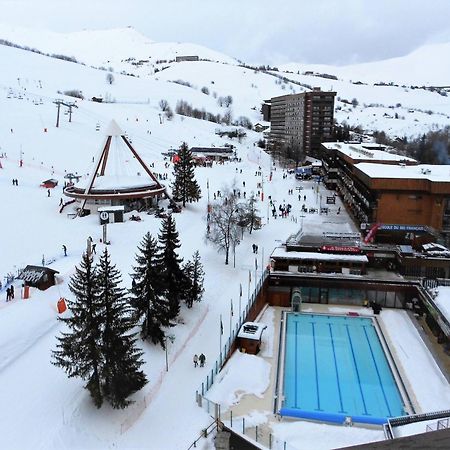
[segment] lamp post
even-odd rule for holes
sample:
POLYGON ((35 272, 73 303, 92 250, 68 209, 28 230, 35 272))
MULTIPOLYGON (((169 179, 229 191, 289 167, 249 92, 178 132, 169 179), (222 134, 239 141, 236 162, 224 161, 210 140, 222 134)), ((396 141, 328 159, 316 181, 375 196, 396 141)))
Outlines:
POLYGON ((165 335, 164 341, 165 343, 165 359, 166 367, 166 371, 167 373, 169 369, 168 360, 168 341, 170 341, 170 343, 173 343, 175 339, 175 335, 171 334, 169 335, 165 335))

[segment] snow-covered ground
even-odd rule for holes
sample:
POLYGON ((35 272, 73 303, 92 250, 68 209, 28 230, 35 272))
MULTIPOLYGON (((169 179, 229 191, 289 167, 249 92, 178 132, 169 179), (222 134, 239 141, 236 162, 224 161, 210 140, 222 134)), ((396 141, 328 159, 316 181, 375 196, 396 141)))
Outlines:
MULTIPOLYGON (((210 370, 219 350, 219 317, 228 315, 232 298, 236 309, 241 283, 246 297, 249 270, 254 270, 253 242, 259 246, 260 271, 274 247, 303 225, 305 229, 332 228, 353 231, 344 214, 337 216, 333 210, 326 218, 316 214, 300 215, 301 204, 316 208, 320 199, 311 181, 301 183, 308 200, 301 202, 287 191, 300 185, 291 175, 284 179, 282 169, 278 168, 269 182, 271 159, 254 145, 261 135, 250 131, 241 143, 221 138, 215 134, 218 124, 175 115, 171 122, 163 118, 157 103, 164 97, 173 108, 180 98, 213 113, 224 112, 213 96, 204 94, 199 90, 205 83, 219 95, 232 94, 234 115, 246 114, 256 121, 258 116, 252 106, 258 108, 260 100, 284 92, 273 77, 235 66, 206 62, 177 64, 151 78, 123 76, 114 72, 114 84, 107 84, 104 71, 0 45, 0 60, 7 61, 0 72, 0 158, 0 197, 2 206, 0 276, 15 272, 27 264, 40 264, 43 260, 58 272, 58 284, 44 292, 32 290, 30 300, 21 300, 17 282, 15 300, 5 304, 5 290, 0 290, 0 432, 2 448, 26 449, 31 448, 135 448, 174 449, 187 448, 212 419, 194 401, 195 391, 210 370), (206 271, 204 301, 190 310, 182 309, 183 322, 170 331, 176 339, 168 348, 169 369, 166 373, 165 355, 162 350, 146 343, 142 345, 149 384, 133 398, 137 401, 125 411, 115 411, 105 406, 100 411, 94 408, 80 380, 67 378, 64 372, 50 364, 50 354, 62 329, 57 319, 56 301, 70 295, 67 284, 86 246, 87 237, 92 236, 100 253, 101 228, 95 215, 73 220, 67 217, 70 207, 59 214, 64 173, 71 172, 86 177, 91 169, 92 159, 104 142, 104 131, 111 118, 116 119, 146 162, 153 163, 155 173, 168 173, 170 186, 171 174, 161 153, 185 141, 191 146, 221 146, 228 142, 234 144, 241 162, 196 169, 203 196, 199 203, 190 205, 175 217, 182 243, 180 253, 186 260, 198 249, 206 271), (265 226, 245 238, 236 249, 236 267, 224 265, 224 256, 205 241, 208 183, 212 201, 214 192, 229 187, 256 194, 262 181, 266 199, 258 204, 265 226), (115 99, 115 103, 100 104, 85 100, 77 100, 70 124, 62 107, 59 128, 55 128, 56 114, 55 99, 76 100, 59 93, 72 89, 81 90, 87 99, 93 96, 115 99), (269 195, 276 204, 291 203, 294 208, 290 219, 269 219, 269 195), (192 356, 201 351, 208 357, 206 367, 193 369, 192 356), (49 197, 40 183, 51 177, 60 181, 49 197), (165 81, 181 78, 191 79, 198 89, 165 81), (67 246, 69 256, 63 257, 62 244, 67 246), (254 176, 260 166, 264 176, 254 176), (18 179, 18 186, 13 186, 12 179, 18 179)), ((148 230, 155 236, 160 228, 160 219, 141 213, 142 221, 108 225, 111 258, 122 272, 125 286, 129 287, 136 246, 148 230)), ((126 152, 116 164, 131 165, 126 152)), ((103 65, 93 50, 91 64, 103 65)), ((125 41, 132 42, 137 37, 126 32, 125 41)), ((319 439, 311 427, 312 439, 319 439)), ((259 392, 265 387, 262 379, 259 392)))
MULTIPOLYGON (((447 51, 449 44, 436 44, 423 47, 410 55, 395 59, 346 67, 321 67, 292 64, 280 67, 280 72, 266 73, 239 66, 235 59, 210 49, 192 44, 155 42, 132 28, 108 30, 86 30, 74 33, 56 33, 43 30, 19 28, 0 23, 0 38, 31 47, 46 53, 73 56, 79 61, 92 66, 114 71, 113 77, 121 82, 108 86, 104 81, 109 72, 99 71, 96 76, 91 72, 83 71, 99 81, 93 85, 89 83, 84 93, 87 98, 101 95, 121 101, 128 100, 146 102, 149 98, 152 105, 156 105, 161 98, 166 98, 173 110, 178 100, 185 100, 195 108, 202 109, 215 114, 224 114, 227 108, 218 106, 216 97, 231 95, 234 101, 230 108, 234 117, 247 116, 254 124, 262 119, 259 113, 261 102, 275 96, 303 92, 306 88, 297 83, 337 91, 336 116, 337 122, 362 127, 365 131, 381 130, 393 137, 416 136, 448 124, 450 116, 450 101, 438 93, 408 87, 412 85, 447 85, 448 61, 440 56, 447 51), (167 88, 160 84, 157 98, 153 94, 154 90, 142 87, 148 85, 137 82, 128 82, 118 75, 121 71, 144 80, 180 81, 189 83, 191 87, 180 86, 167 88), (176 57, 194 55, 207 61, 174 63, 176 57), (331 74, 337 76, 336 80, 301 74, 308 71, 331 74), (395 80, 400 86, 374 86, 375 81, 388 83, 395 80), (343 101, 351 102, 355 98, 359 101, 356 107, 343 101), (117 85, 127 85, 126 94, 117 85), (201 88, 208 88, 209 94, 202 94, 201 88), (425 73, 433 76, 426 79, 421 76, 425 73), (287 78, 286 82, 279 80, 279 76, 287 78), (365 84, 354 84, 362 80, 365 84)), ((78 77, 61 77, 59 90, 78 89, 87 84, 78 80, 80 72, 73 68, 78 77)), ((39 64, 35 64, 32 79, 42 79, 44 75, 39 75, 39 64)))

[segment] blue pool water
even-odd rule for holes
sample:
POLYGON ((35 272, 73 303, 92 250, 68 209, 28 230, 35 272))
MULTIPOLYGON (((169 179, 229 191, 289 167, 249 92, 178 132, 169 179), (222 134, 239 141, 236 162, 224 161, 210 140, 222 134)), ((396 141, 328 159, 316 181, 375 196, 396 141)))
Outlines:
POLYGON ((371 318, 287 313, 284 388, 285 401, 280 411, 281 415, 342 423, 347 416, 351 416, 354 422, 371 423, 386 423, 386 418, 400 416, 405 414, 401 397, 371 318))

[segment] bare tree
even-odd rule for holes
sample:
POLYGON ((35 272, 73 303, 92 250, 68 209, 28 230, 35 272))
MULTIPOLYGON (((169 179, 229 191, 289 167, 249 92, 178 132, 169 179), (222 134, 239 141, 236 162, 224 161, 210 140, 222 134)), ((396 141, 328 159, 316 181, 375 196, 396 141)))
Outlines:
POLYGON ((165 99, 161 99, 159 103, 159 108, 160 106, 161 111, 165 112, 168 108, 170 108, 168 101, 165 99))
POLYGON ((231 248, 235 248, 240 243, 239 234, 239 228, 238 223, 241 216, 241 208, 232 192, 229 191, 224 193, 223 201, 212 205, 209 220, 209 231, 206 238, 213 243, 217 247, 219 251, 225 253, 225 264, 229 264, 229 252, 231 248))
POLYGON ((106 78, 106 80, 110 85, 113 84, 114 81, 114 77, 112 73, 107 73, 106 78))
POLYGON ((243 228, 247 228, 250 235, 253 230, 259 228, 261 223, 261 218, 258 213, 258 209, 256 205, 257 204, 257 200, 253 192, 244 205, 242 209, 240 223, 239 225, 243 228))

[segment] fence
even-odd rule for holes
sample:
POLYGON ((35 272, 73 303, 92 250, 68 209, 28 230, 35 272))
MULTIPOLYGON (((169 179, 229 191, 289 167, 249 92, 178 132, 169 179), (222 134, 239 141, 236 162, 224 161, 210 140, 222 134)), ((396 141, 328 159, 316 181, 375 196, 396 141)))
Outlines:
POLYGON ((265 425, 259 426, 255 426, 251 424, 246 424, 245 418, 233 419, 233 411, 231 409, 222 413, 220 405, 206 398, 205 395, 214 383, 222 368, 234 350, 236 338, 240 328, 244 322, 255 317, 259 311, 256 310, 260 294, 263 286, 268 276, 269 271, 266 269, 259 280, 245 308, 240 314, 239 319, 222 349, 212 368, 199 388, 195 393, 198 406, 205 410, 215 421, 222 422, 229 431, 237 433, 243 436, 274 450, 293 450, 295 449, 286 442, 275 438, 270 431, 269 427, 265 425))
MULTIPOLYGON (((162 369, 152 387, 144 396, 141 400, 137 401, 132 410, 127 416, 127 418, 120 424, 120 434, 122 434, 128 430, 139 418, 152 401, 157 394, 167 373, 167 369, 162 369)), ((205 319, 209 311, 209 305, 208 305, 196 324, 192 329, 182 345, 170 359, 170 364, 173 364, 184 350, 187 344, 198 331, 201 325, 205 319)))
POLYGON ((196 392, 196 400, 199 404, 199 398, 204 396, 211 387, 214 382, 215 378, 231 355, 234 348, 234 343, 240 328, 242 325, 252 313, 258 299, 258 296, 267 277, 269 272, 265 269, 260 279, 256 284, 255 288, 244 309, 239 315, 238 321, 231 331, 231 333, 220 352, 219 356, 213 365, 213 367, 200 387, 196 392))

